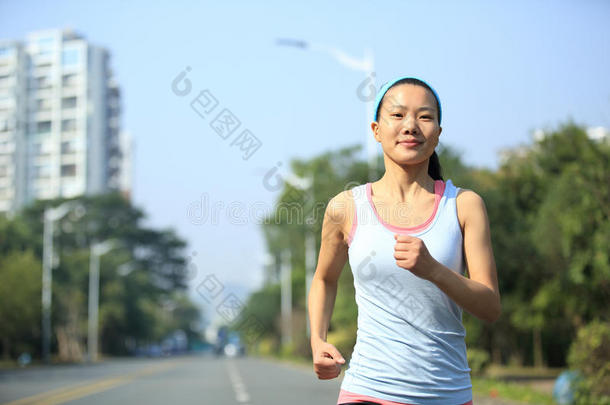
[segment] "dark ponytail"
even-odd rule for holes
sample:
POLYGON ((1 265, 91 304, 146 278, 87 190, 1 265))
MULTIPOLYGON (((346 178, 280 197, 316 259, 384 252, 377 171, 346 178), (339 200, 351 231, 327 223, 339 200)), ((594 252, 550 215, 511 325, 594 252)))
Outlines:
POLYGON ((428 173, 430 177, 431 177, 435 180, 443 180, 442 175, 442 170, 438 156, 436 150, 435 150, 429 159, 428 173))

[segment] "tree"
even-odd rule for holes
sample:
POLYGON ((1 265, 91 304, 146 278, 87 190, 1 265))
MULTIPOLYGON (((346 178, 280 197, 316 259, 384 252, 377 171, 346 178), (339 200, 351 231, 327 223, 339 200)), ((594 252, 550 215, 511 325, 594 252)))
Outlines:
MULTIPOLYGON (((561 355, 554 360, 557 365, 565 364, 565 354, 576 329, 594 316, 608 317, 607 303, 610 293, 608 286, 610 275, 607 249, 610 197, 610 169, 609 165, 610 151, 606 142, 597 142, 588 138, 585 130, 570 122, 548 133, 529 147, 520 147, 510 153, 498 173, 498 187, 504 199, 504 207, 496 220, 501 225, 495 235, 500 243, 498 263, 500 287, 505 293, 505 313, 510 317, 512 325, 519 330, 531 332, 534 365, 544 365, 544 339, 560 351, 561 355)), ((553 356, 555 351, 546 350, 547 357, 553 356)))
MULTIPOLYGON (((79 361, 84 354, 87 319, 90 247, 94 242, 111 239, 117 242, 117 248, 100 258, 100 346, 103 352, 111 354, 126 354, 133 350, 136 343, 158 342, 175 325, 184 326, 192 323, 195 308, 186 303, 184 296, 188 274, 184 252, 186 244, 172 229, 159 230, 143 227, 144 213, 118 194, 109 194, 75 198, 85 209, 85 216, 77 217, 70 213, 56 223, 54 250, 60 260, 53 270, 53 331, 56 337, 59 359, 65 361, 79 361), (121 275, 117 270, 119 266, 130 262, 131 271, 121 275), (180 308, 169 315, 169 308, 180 308)), ((11 258, 21 250, 28 248, 35 261, 42 256, 43 215, 45 207, 61 205, 66 199, 57 199, 50 201, 36 201, 11 219, 0 218, 0 258, 11 258)), ((36 307, 40 310, 41 265, 37 262, 37 283, 29 283, 30 287, 39 289, 34 293, 24 288, 7 289, 2 298, 7 302, 6 308, 12 308, 10 303, 25 300, 38 303, 36 307)), ((1 324, 8 329, 23 324, 34 330, 39 329, 40 321, 33 322, 30 316, 17 321, 11 317, 1 324)), ((11 351, 12 340, 2 341, 4 353, 11 351)), ((14 283, 18 283, 17 272, 5 274, 14 283)), ((9 271, 12 267, 1 266, 3 271, 9 271)), ((40 343, 36 341, 34 346, 39 347, 40 343)))
POLYGON ((41 264, 30 250, 22 252, 14 251, 0 257, 0 327, 2 334, 3 357, 7 359, 25 351, 32 352, 36 350, 36 338, 40 335, 41 313, 41 264))

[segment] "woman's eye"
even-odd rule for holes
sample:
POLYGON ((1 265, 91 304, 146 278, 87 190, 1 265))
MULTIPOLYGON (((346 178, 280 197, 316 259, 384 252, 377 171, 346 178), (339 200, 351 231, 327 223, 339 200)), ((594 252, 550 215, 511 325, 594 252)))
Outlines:
POLYGON ((395 113, 395 114, 390 115, 392 116, 401 116, 401 114, 395 113))

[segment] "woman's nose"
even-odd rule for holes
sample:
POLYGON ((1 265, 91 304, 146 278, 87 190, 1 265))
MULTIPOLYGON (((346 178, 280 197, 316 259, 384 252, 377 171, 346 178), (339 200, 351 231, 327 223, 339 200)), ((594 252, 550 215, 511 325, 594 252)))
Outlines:
POLYGON ((408 116, 403 120, 403 124, 401 130, 403 132, 405 131, 412 132, 416 130, 415 119, 409 116, 408 116))

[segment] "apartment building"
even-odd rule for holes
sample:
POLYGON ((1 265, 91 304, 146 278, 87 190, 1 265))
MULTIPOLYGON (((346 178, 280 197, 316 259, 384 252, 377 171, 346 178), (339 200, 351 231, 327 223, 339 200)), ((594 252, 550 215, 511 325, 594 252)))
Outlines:
POLYGON ((0 212, 12 214, 34 200, 102 193, 114 190, 120 191, 128 197, 130 190, 130 138, 120 127, 121 108, 119 87, 110 66, 110 54, 105 48, 93 45, 81 36, 69 30, 47 30, 30 33, 25 41, 13 40, 0 40, 0 212))

